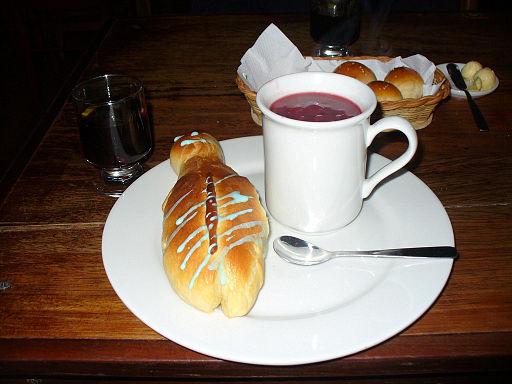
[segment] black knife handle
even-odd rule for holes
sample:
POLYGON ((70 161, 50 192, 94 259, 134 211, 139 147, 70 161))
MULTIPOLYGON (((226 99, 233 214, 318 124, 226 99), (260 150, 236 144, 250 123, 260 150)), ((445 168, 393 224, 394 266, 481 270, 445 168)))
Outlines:
POLYGON ((447 68, 448 72, 454 83, 456 87, 465 92, 474 119, 476 124, 480 131, 485 132, 489 131, 486 121, 467 88, 466 84, 460 71, 457 66, 453 63, 448 63, 447 68))
POLYGON ((480 131, 484 132, 488 132, 489 130, 487 123, 480 110, 473 99, 469 92, 470 91, 464 90, 465 93, 471 109, 474 119, 480 131))

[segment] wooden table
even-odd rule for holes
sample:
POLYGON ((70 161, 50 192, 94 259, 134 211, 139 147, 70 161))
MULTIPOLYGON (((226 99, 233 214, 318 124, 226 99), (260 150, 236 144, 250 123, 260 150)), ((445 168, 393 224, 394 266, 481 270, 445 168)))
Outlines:
MULTIPOLYGON (((196 353, 167 340, 139 321, 116 296, 104 272, 101 250, 102 229, 115 199, 97 195, 90 185, 99 172, 83 161, 72 103, 66 102, 30 161, 2 203, 0 211, 0 280, 9 282, 11 288, 0 291, 0 382, 23 382, 27 379, 40 379, 44 382, 74 381, 86 377, 112 382, 126 378, 173 379, 177 381, 218 379, 245 382, 253 379, 295 382, 298 377, 304 380, 345 379, 349 382, 439 382, 487 382, 510 369, 512 361, 512 105, 512 40, 506 15, 454 14, 391 14, 385 21, 376 16, 366 17, 360 39, 353 48, 355 55, 407 55, 421 53, 436 63, 475 59, 494 69, 502 82, 496 92, 477 101, 490 126, 490 133, 478 132, 465 100, 447 99, 438 106, 432 124, 419 132, 420 148, 409 169, 428 185, 443 203, 451 220, 460 254, 444 292, 429 311, 401 334, 373 348, 348 357, 311 365, 290 367, 255 366, 224 361, 196 353)), ((151 167, 166 159, 174 136, 196 129, 205 130, 222 139, 262 134, 261 128, 252 121, 247 103, 233 82, 240 58, 269 23, 274 21, 305 55, 312 53, 314 45, 309 36, 307 15, 254 16, 181 16, 118 21, 109 30, 82 76, 113 72, 138 76, 143 80, 152 112, 155 144, 154 153, 147 163, 151 167)), ((405 143, 388 133, 378 136, 371 149, 393 159, 403 150, 405 143)))

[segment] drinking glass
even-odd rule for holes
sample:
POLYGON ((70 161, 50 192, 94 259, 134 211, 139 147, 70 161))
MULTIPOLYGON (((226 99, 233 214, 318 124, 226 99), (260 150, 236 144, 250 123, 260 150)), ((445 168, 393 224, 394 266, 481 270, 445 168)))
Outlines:
POLYGON ((72 94, 76 108, 81 145, 84 156, 88 162, 101 170, 101 178, 94 183, 97 191, 103 194, 115 197, 120 196, 129 185, 145 171, 141 163, 149 157, 152 148, 152 137, 142 83, 137 78, 115 74, 107 74, 81 82, 73 89, 72 94))
POLYGON ((349 46, 356 42, 359 36, 361 20, 361 7, 360 0, 310 0, 310 31, 312 38, 322 46, 315 52, 315 56, 350 56, 349 46))

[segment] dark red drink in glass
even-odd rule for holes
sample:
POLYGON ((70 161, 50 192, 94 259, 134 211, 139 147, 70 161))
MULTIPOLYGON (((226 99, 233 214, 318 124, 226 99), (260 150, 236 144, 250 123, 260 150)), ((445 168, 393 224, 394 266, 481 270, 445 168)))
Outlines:
POLYGON ((113 196, 119 196, 126 187, 144 172, 141 164, 150 154, 152 147, 152 137, 142 83, 136 78, 120 75, 104 75, 80 83, 73 89, 73 96, 77 112, 81 146, 87 162, 101 169, 102 183, 97 183, 96 188, 100 192, 113 196))
POLYGON ((322 45, 317 54, 320 56, 345 56, 349 55, 348 47, 358 40, 361 21, 361 11, 360 0, 310 0, 310 32, 313 39, 322 45))

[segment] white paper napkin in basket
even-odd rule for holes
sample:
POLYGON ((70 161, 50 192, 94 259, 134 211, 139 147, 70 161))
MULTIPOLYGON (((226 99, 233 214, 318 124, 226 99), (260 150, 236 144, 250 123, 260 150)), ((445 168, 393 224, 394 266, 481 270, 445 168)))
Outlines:
POLYGON ((266 82, 282 75, 307 71, 309 64, 297 48, 274 24, 270 24, 262 33, 251 48, 247 51, 241 59, 241 63, 237 72, 251 90, 256 91, 266 82))
MULTIPOLYGON (((270 24, 259 37, 251 48, 244 54, 237 72, 251 90, 256 91, 265 83, 277 77, 287 74, 309 71, 319 71, 332 72, 340 64, 340 60, 314 60, 310 57, 304 58, 297 48, 274 24, 270 24)), ((423 96, 436 94, 442 84, 433 84, 434 74, 436 68, 435 64, 420 54, 417 54, 406 58, 396 57, 385 63, 376 59, 362 60, 355 60, 364 64, 373 70, 378 80, 383 80, 389 71, 396 67, 403 66, 415 69, 421 76, 424 82, 423 96)))

